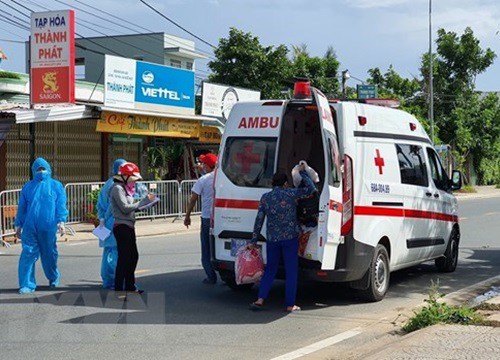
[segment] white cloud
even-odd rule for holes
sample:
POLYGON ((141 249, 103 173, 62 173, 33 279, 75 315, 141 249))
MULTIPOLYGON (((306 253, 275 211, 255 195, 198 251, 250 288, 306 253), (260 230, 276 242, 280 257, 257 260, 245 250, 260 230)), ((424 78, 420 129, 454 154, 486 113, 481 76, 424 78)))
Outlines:
POLYGON ((416 1, 408 0, 346 0, 346 3, 351 6, 357 8, 365 9, 380 8, 388 8, 404 4, 410 3, 414 3, 416 1))

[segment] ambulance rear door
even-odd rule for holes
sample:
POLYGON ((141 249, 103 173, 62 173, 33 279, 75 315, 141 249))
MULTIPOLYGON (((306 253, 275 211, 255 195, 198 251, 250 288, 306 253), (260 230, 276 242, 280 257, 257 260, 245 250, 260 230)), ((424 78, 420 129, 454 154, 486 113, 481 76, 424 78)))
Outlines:
POLYGON ((323 134, 323 138, 325 158, 325 183, 320 195, 320 203, 318 227, 318 257, 322 264, 321 269, 326 270, 333 270, 335 266, 338 246, 340 241, 342 218, 342 193, 340 164, 340 156, 337 136, 332 113, 328 100, 325 95, 316 89, 312 89, 317 107, 323 134))

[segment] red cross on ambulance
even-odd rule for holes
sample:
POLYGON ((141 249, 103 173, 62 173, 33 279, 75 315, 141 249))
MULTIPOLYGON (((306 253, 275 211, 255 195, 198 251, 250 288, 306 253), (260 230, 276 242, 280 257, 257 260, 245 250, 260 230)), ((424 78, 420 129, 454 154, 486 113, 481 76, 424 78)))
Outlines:
POLYGON ((379 173, 381 176, 383 173, 383 168, 385 165, 384 158, 381 157, 379 149, 376 149, 376 154, 377 156, 375 158, 375 166, 378 167, 379 173))

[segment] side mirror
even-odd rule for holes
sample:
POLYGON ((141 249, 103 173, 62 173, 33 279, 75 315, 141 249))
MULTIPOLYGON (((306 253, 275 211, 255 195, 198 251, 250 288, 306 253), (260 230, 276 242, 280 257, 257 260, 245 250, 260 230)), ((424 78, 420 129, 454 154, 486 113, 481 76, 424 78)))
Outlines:
POLYGON ((451 186, 451 190, 457 190, 461 189, 462 185, 462 173, 458 170, 453 170, 452 173, 451 186))

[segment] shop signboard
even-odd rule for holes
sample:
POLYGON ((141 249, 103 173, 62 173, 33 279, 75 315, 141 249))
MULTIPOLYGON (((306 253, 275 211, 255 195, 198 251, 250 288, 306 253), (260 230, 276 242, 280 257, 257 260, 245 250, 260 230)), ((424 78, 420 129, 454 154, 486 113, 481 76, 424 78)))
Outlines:
POLYGON ((100 119, 97 123, 96 131, 118 134, 124 134, 150 136, 157 136, 181 138, 195 138, 199 137, 200 125, 199 121, 186 120, 171 118, 164 118, 156 116, 151 116, 127 114, 103 111, 100 119))
POLYGON ((75 22, 73 10, 64 10, 62 11, 34 12, 31 15, 30 62, 31 104, 75 103, 75 22))
POLYGON ((233 87, 205 82, 203 82, 202 93, 202 106, 201 115, 210 116, 218 118, 225 123, 234 104, 239 101, 256 101, 260 100, 260 91, 251 90, 242 88, 233 87))
POLYGON ((194 72, 189 70, 181 69, 129 59, 106 55, 105 64, 105 106, 119 107, 131 109, 147 110, 180 114, 194 115, 195 100, 194 87, 194 72))
POLYGON ((199 135, 199 142, 202 143, 208 143, 219 144, 221 141, 221 134, 218 128, 214 127, 207 126, 203 126, 200 128, 199 135))

